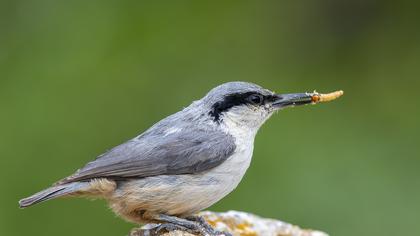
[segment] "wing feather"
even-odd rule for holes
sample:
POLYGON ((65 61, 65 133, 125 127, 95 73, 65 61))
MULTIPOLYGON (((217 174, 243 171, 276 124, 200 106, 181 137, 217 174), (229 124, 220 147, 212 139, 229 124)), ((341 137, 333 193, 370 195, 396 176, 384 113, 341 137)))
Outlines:
POLYGON ((59 184, 104 177, 113 178, 139 178, 151 176, 162 175, 192 174, 208 170, 217 166, 226 160, 235 151, 235 145, 233 137, 220 131, 198 130, 183 130, 182 132, 178 132, 168 135, 163 132, 150 132, 140 136, 118 146, 103 154, 96 159, 92 161, 72 175, 59 182, 59 184))

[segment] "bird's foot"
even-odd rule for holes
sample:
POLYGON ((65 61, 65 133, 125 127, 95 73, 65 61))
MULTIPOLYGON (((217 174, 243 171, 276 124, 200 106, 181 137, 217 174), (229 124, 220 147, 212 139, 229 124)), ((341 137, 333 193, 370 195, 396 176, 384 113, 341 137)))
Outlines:
POLYGON ((164 227, 160 229, 160 231, 165 229, 165 230, 169 231, 174 230, 180 230, 185 231, 195 235, 212 236, 207 233, 207 232, 205 228, 204 228, 196 222, 185 219, 167 215, 161 214, 157 216, 154 219, 162 222, 164 222, 160 225, 164 227))
POLYGON ((204 228, 210 236, 233 236, 230 233, 216 230, 203 218, 205 217, 193 215, 186 218, 188 220, 196 222, 204 228))
POLYGON ((183 226, 175 224, 169 223, 162 223, 153 228, 148 230, 148 233, 144 236, 148 235, 149 236, 157 236, 161 235, 165 232, 169 232, 178 230, 180 231, 187 232, 192 234, 196 233, 196 232, 183 226))
POLYGON ((147 233, 142 235, 148 235, 152 236, 159 235, 166 231, 167 232, 178 230, 190 233, 195 235, 208 236, 232 236, 230 233, 222 232, 216 230, 210 225, 205 221, 203 217, 195 216, 189 217, 186 219, 161 214, 157 216, 156 215, 155 220, 162 222, 162 223, 151 229, 147 229, 147 233))

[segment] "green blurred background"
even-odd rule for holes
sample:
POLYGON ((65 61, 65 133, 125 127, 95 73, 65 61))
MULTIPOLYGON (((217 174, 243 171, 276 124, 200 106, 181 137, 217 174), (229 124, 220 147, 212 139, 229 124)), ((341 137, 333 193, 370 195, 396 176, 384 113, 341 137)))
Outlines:
POLYGON ((346 96, 333 103, 285 110, 274 116, 260 131, 256 140, 253 162, 246 176, 237 190, 210 209, 215 211, 240 210, 280 219, 306 227, 321 229, 335 235, 419 235, 420 199, 419 110, 418 97, 420 69, 420 14, 414 1, 345 0, 287 1, 153 1, 40 1, 2 0, 0 4, 0 221, 0 235, 125 235, 134 226, 115 217, 103 201, 72 199, 55 200, 24 210, 18 209, 17 201, 68 175, 102 152, 136 135, 157 121, 198 99, 213 87, 224 82, 237 80, 250 81, 279 92, 330 91, 343 88, 346 96))

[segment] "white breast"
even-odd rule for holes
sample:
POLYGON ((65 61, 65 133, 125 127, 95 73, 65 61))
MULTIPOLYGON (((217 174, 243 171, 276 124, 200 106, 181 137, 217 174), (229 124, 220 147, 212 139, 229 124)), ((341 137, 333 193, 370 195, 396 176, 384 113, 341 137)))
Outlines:
POLYGON ((253 146, 251 145, 244 149, 237 149, 233 155, 223 163, 206 174, 207 175, 218 180, 218 188, 215 192, 217 196, 217 201, 225 196, 235 189, 242 179, 246 172, 250 164, 252 157, 253 146))
POLYGON ((218 197, 222 198, 235 189, 242 179, 246 172, 251 162, 253 152, 254 140, 257 130, 258 129, 248 129, 248 127, 239 127, 239 124, 232 119, 226 119, 229 117, 225 117, 225 119, 222 125, 222 129, 227 133, 233 136, 235 140, 236 149, 234 153, 224 162, 207 173, 207 175, 210 175, 220 181, 219 188, 217 191, 218 197))

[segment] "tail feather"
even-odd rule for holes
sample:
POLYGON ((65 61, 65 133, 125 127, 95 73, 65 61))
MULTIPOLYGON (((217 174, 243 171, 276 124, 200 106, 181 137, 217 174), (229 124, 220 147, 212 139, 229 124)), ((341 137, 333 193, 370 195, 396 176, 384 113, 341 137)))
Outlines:
POLYGON ((41 191, 29 197, 20 200, 19 202, 20 208, 25 208, 38 203, 51 199, 70 194, 79 191, 84 187, 86 186, 86 183, 80 182, 73 182, 75 183, 70 183, 51 187, 47 189, 41 191))

